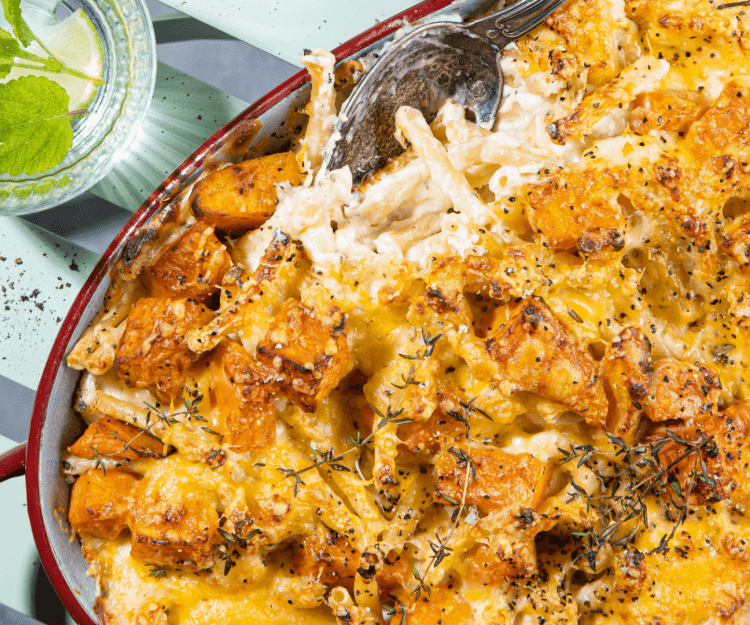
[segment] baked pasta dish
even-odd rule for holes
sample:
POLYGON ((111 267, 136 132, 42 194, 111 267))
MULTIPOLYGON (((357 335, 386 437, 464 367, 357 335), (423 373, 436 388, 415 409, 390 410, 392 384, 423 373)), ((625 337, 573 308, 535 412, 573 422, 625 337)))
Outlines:
POLYGON ((62 457, 62 469, 72 483, 68 518, 100 589, 95 608, 102 625, 315 624, 466 625, 747 623, 750 618, 750 82, 750 6, 719 0, 570 0, 540 27, 503 51, 504 98, 492 131, 471 123, 462 107, 448 100, 433 121, 406 106, 396 113, 397 136, 407 150, 354 188, 349 168, 328 172, 320 167, 344 92, 367 67, 317 50, 302 57, 313 78, 306 131, 287 151, 209 167, 131 239, 114 265, 104 306, 67 358, 82 373, 74 408, 87 426, 62 457))

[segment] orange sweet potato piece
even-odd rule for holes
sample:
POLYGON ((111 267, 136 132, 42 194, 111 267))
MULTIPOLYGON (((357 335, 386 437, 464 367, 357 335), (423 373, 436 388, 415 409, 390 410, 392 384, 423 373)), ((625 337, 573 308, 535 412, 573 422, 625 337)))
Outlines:
MULTIPOLYGON (((295 546, 294 570, 302 576, 315 578, 330 586, 344 586, 351 589, 360 563, 360 552, 352 546, 345 537, 332 530, 319 531, 307 536, 295 546)), ((391 552, 385 558, 383 568, 374 575, 381 588, 395 588, 405 583, 409 576, 409 567, 406 558, 391 552)))
POLYGON ((191 352, 184 341, 189 330, 207 324, 213 317, 213 312, 190 299, 142 298, 134 304, 129 314, 125 329, 117 348, 114 367, 122 381, 129 387, 142 388, 154 387, 161 400, 168 400, 178 392, 184 383, 186 370, 200 359, 200 355, 191 352))
MULTIPOLYGON (((690 505, 706 505, 720 501, 728 497, 733 487, 727 469, 726 443, 723 439, 724 423, 719 414, 705 415, 699 424, 694 423, 688 424, 679 421, 654 424, 645 439, 647 443, 655 444, 659 441, 666 441, 658 453, 660 467, 665 469, 678 462, 669 472, 679 484, 679 489, 667 484, 663 497, 667 500, 687 501, 690 505), (677 436, 691 443, 702 442, 714 436, 700 451, 695 451, 680 461, 679 458, 691 450, 686 445, 673 441, 667 432, 677 436), (700 462, 701 458, 706 468, 707 476, 703 473, 700 462), (700 479, 698 475, 705 477, 710 479, 700 479)), ((665 479, 666 484, 673 483, 672 479, 665 479)))
POLYGON ((262 225, 275 212, 277 195, 275 183, 288 182, 296 187, 302 180, 295 153, 287 152, 249 160, 217 170, 197 182, 191 193, 190 202, 194 215, 200 221, 230 233, 236 233, 262 225))
POLYGON ((686 410, 689 416, 682 419, 653 424, 645 441, 653 444, 662 441, 658 455, 661 467, 666 468, 676 461, 677 463, 669 472, 679 484, 679 493, 669 485, 664 495, 666 499, 687 500, 690 505, 705 505, 717 502, 729 497, 746 504, 750 490, 750 479, 747 474, 747 465, 750 453, 750 401, 736 401, 720 412, 714 409, 686 410), (694 451, 678 462, 680 457, 691 450, 678 439, 674 441, 675 435, 691 443, 702 442, 706 444, 698 451, 694 451))
POLYGON ((601 363, 601 375, 609 403, 609 410, 606 430, 632 444, 640 422, 643 402, 646 398, 653 374, 651 346, 648 340, 637 327, 627 327, 615 338, 607 348, 601 363))
POLYGON ((500 558, 488 545, 482 544, 478 544, 467 552, 465 560, 469 563, 468 575, 470 579, 486 585, 497 585, 502 583, 506 579, 519 576, 521 572, 518 565, 511 560, 505 560, 500 558))
POLYGON ((127 527, 128 511, 139 479, 130 473, 114 470, 103 471, 90 469, 76 480, 72 488, 68 516, 70 524, 74 531, 81 535, 89 535, 105 539, 114 539, 127 527))
POLYGON ((696 158, 703 159, 709 156, 721 154, 724 149, 733 141, 738 133, 750 126, 750 86, 744 84, 737 80, 727 82, 716 102, 706 112, 703 116, 693 123, 687 135, 683 148, 693 153, 696 158))
POLYGON ((700 419, 711 414, 716 410, 721 384, 718 375, 706 366, 697 367, 688 363, 667 359, 655 363, 653 376, 644 405, 645 414, 653 421, 660 422, 677 419, 681 420, 700 419))
POLYGON ((210 396, 211 404, 217 407, 225 422, 223 428, 219 427, 226 435, 231 448, 235 451, 242 452, 266 449, 274 443, 276 426, 273 405, 275 385, 275 374, 264 365, 254 360, 240 344, 225 339, 210 356, 211 384, 210 396))
POLYGON ((484 342, 483 348, 488 357, 489 372, 493 379, 507 382, 509 392, 530 391, 557 402, 582 415, 588 423, 603 427, 606 421, 608 404, 602 383, 598 378, 597 364, 590 355, 579 343, 572 331, 542 301, 527 297, 516 309, 505 324, 500 325, 484 342))
POLYGON ((336 387, 347 371, 349 360, 349 351, 345 333, 346 315, 334 304, 327 311, 313 310, 294 299, 288 299, 257 346, 258 360, 270 367, 282 379, 279 391, 307 411, 313 412, 321 401, 336 387))
POLYGON ((92 423, 83 434, 67 451, 81 458, 94 458, 98 454, 102 456, 115 456, 133 460, 145 457, 158 457, 166 455, 167 447, 162 442, 145 431, 134 426, 109 416, 105 416, 92 423))
POLYGON ((703 109, 700 105, 688 98, 686 94, 678 91, 662 90, 639 95, 634 102, 634 107, 630 114, 630 127, 636 134, 643 135, 653 130, 676 132, 683 132, 687 130, 692 122, 700 115, 703 109))
POLYGON ((623 175, 608 169, 603 170, 589 169, 582 172, 564 171, 543 182, 527 186, 527 201, 532 210, 529 220, 532 226, 545 237, 553 251, 578 250, 585 254, 594 254, 606 248, 617 250, 622 249, 627 222, 617 201, 621 186, 625 181, 623 175))
POLYGON ((485 511, 504 509, 514 504, 519 504, 527 508, 536 508, 544 497, 552 472, 550 465, 535 458, 529 454, 512 455, 498 449, 480 448, 470 448, 464 444, 458 444, 442 449, 435 462, 435 474, 436 480, 434 496, 435 501, 444 504, 454 505, 461 501, 467 474, 466 456, 470 457, 473 470, 469 467, 468 487, 465 504, 474 505, 485 511))
POLYGON ((748 462, 750 462, 750 401, 739 401, 731 404, 720 414, 721 422, 721 428, 717 443, 724 459, 724 469, 728 491, 734 499, 747 504, 750 493, 750 477, 747 470, 748 462))
POLYGON ((430 455, 435 454, 443 443, 452 444, 458 441, 465 432, 465 426, 461 423, 441 410, 436 410, 428 420, 411 422, 398 426, 398 436, 408 450, 415 454, 425 452, 430 455))
POLYGON ((677 2, 673 0, 625 0, 625 9, 627 17, 639 25, 642 33, 647 33, 652 42, 684 42, 692 38, 700 42, 709 42, 716 49, 731 51, 733 47, 739 54, 747 49, 747 26, 742 24, 747 12, 745 2, 723 2, 719 5, 713 0, 681 0, 677 2))
POLYGON ((416 602, 406 602, 411 606, 407 609, 403 625, 469 625, 475 622, 473 618, 471 606, 463 597, 461 591, 447 581, 433 588, 429 595, 420 597, 416 602))
POLYGON ((169 471, 142 479, 135 492, 128 521, 132 534, 131 557, 147 563, 193 570, 209 568, 214 562, 215 550, 214 544, 223 542, 218 533, 219 516, 212 501, 212 494, 205 491, 199 482, 178 471, 169 471))
POLYGON ((183 298, 192 298, 202 303, 206 302, 215 291, 217 286, 232 265, 231 259, 224 245, 220 243, 214 234, 213 228, 202 223, 197 223, 187 229, 180 239, 165 248, 148 268, 142 272, 141 278, 150 295, 154 297, 183 298))
POLYGON ((345 586, 352 587, 359 564, 360 554, 345 538, 331 529, 327 532, 320 531, 305 537, 297 546, 294 563, 294 570, 302 576, 317 578, 324 583, 334 586, 345 586))
POLYGON ((736 219, 725 227, 724 236, 721 243, 722 248, 738 263, 742 270, 746 272, 750 270, 750 215, 744 215, 736 219))
POLYGON ((579 61, 582 67, 588 67, 588 80, 591 85, 598 86, 604 84, 615 78, 619 72, 617 57, 618 49, 612 33, 618 26, 612 14, 610 5, 604 0, 586 0, 579 2, 569 3, 565 11, 556 11, 546 21, 551 29, 562 37, 566 51, 574 55, 579 61))

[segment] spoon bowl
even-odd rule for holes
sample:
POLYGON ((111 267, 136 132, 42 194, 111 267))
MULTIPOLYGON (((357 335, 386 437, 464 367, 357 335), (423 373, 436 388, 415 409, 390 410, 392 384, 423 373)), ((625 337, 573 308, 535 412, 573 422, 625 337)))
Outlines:
POLYGON ((323 162, 323 168, 330 171, 349 165, 355 183, 359 183, 370 173, 383 167, 388 161, 405 151, 395 138, 395 114, 400 106, 407 105, 420 110, 428 122, 434 120, 440 106, 449 98, 466 107, 468 119, 488 129, 494 121, 502 97, 503 79, 499 56, 502 49, 543 22, 548 15, 563 4, 563 0, 522 0, 510 7, 466 24, 454 22, 434 22, 420 26, 391 44, 356 87, 344 105, 336 128, 338 140, 323 162))

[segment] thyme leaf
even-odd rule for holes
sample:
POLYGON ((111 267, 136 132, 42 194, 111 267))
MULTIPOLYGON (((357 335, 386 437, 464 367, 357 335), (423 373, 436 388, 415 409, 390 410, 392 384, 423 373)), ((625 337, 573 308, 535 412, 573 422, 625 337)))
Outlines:
POLYGON ((669 503, 679 513, 669 533, 663 536, 659 545, 649 553, 660 553, 668 549, 670 542, 687 517, 690 497, 697 482, 715 484, 703 457, 704 453, 710 454, 713 438, 702 435, 695 441, 689 440, 673 431, 665 429, 665 436, 644 444, 630 446, 620 438, 607 433, 614 450, 599 450, 590 445, 570 445, 570 449, 557 448, 562 455, 560 465, 576 460, 577 467, 587 466, 602 486, 597 493, 590 494, 571 478, 568 503, 577 500, 585 502, 587 513, 594 511, 597 521, 589 528, 572 534, 578 538, 582 548, 576 559, 585 558, 592 569, 596 568, 597 556, 605 545, 618 548, 631 543, 640 528, 649 529, 647 498, 651 494, 665 496, 670 492, 669 503), (695 466, 688 476, 687 491, 680 481, 675 467, 692 456, 695 466), (681 448, 673 460, 663 467, 659 454, 668 442, 681 448), (615 469, 609 473, 602 473, 594 456, 612 454, 619 462, 607 463, 615 469))

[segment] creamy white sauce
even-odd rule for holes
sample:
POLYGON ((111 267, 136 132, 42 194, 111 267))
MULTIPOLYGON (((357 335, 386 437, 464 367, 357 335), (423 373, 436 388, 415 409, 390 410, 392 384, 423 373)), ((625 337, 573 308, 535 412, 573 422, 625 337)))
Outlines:
MULTIPOLYGON (((344 260, 370 260, 378 262, 406 259, 421 265, 434 254, 482 254, 485 250, 478 245, 477 224, 485 223, 493 233, 503 236, 506 229, 491 205, 474 208, 471 215, 449 212, 454 205, 441 187, 441 180, 433 178, 427 165, 418 158, 360 192, 353 190, 349 168, 319 175, 313 184, 280 192, 280 201, 274 216, 262 227, 245 235, 238 242, 234 257, 254 269, 277 228, 302 242, 314 265, 324 272, 344 260)), ((491 133, 465 120, 462 108, 451 102, 445 104, 435 123, 444 127, 449 160, 455 169, 464 174, 472 168, 489 164, 499 167, 488 184, 490 195, 496 200, 516 193, 520 185, 536 181, 550 168, 572 163, 581 158, 581 147, 576 145, 561 146, 552 142, 546 130, 548 113, 562 113, 557 99, 566 86, 561 80, 538 77, 530 81, 524 78, 520 62, 511 49, 502 60, 506 81, 500 119, 491 133)))

